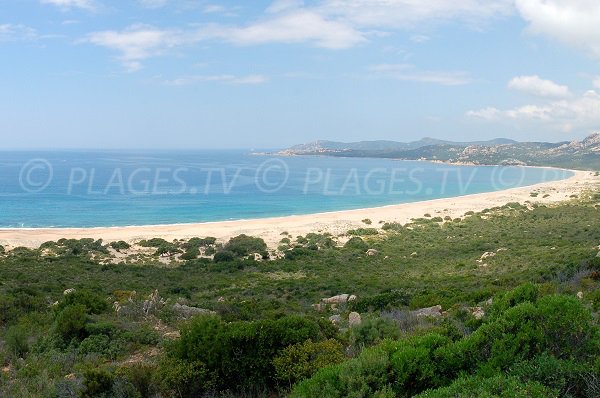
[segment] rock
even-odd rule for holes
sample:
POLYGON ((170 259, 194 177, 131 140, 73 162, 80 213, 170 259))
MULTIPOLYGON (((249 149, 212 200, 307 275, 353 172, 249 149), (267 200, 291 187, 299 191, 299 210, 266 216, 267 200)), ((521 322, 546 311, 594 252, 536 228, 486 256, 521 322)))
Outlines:
POLYGON ((412 254, 411 252, 411 257, 414 257, 418 255, 418 253, 417 252, 413 252, 412 254))
POLYGON ((181 337, 180 332, 178 331, 171 331, 173 332, 168 332, 164 333, 163 337, 169 339, 177 339, 181 337))
POLYGON ((172 308, 182 317, 185 319, 190 318, 196 315, 213 315, 217 313, 211 310, 195 307, 184 305, 178 304, 180 303, 175 303, 172 308))
POLYGON ((321 300, 323 303, 330 304, 342 304, 347 303, 351 295, 347 294, 341 294, 329 298, 325 298, 321 300))
POLYGON ((75 381, 77 378, 75 374, 73 373, 71 373, 64 376, 65 381, 66 380, 75 381))
POLYGON ((322 305, 322 304, 318 303, 320 304, 313 304, 312 306, 314 310, 315 308, 315 310, 320 312, 321 311, 324 309, 322 305))
POLYGON ((356 300, 357 298, 357 296, 355 295, 350 295, 348 299, 348 302, 351 302, 356 300))
POLYGON ((600 252, 598 252, 596 256, 598 258, 600 258, 600 252))
POLYGON ((475 319, 479 320, 481 319, 485 316, 485 312, 482 307, 473 307, 471 308, 470 309, 471 314, 475 319))
POLYGON ((333 315, 329 317, 329 321, 333 324, 335 325, 339 325, 341 321, 341 316, 339 315, 333 315))
POLYGON ((425 308, 418 309, 413 311, 411 311, 411 314, 417 317, 441 317, 442 315, 442 309, 441 305, 436 305, 436 306, 425 308))
POLYGON ((374 256, 380 253, 375 249, 368 249, 366 253, 368 257, 369 256, 374 256))
POLYGON ((577 298, 581 300, 583 299, 583 292, 581 291, 580 290, 577 294, 577 298))
POLYGON ((218 298, 217 301, 218 302, 220 303, 225 302, 225 298, 221 296, 221 297, 218 298))
POLYGON ((75 289, 74 288, 70 288, 65 290, 64 289, 63 295, 66 295, 64 296, 71 294, 75 292, 75 289))
POLYGON ((493 303, 493 298, 488 298, 490 299, 486 300, 485 304, 488 306, 491 306, 493 303))
POLYGON ((356 312, 351 312, 348 318, 349 326, 352 327, 360 325, 362 323, 362 319, 360 314, 356 312))

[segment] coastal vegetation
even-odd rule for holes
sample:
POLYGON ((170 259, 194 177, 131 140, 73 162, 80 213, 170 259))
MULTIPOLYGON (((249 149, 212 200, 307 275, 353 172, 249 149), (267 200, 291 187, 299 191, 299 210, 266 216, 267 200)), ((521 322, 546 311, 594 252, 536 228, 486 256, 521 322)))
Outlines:
POLYGON ((0 396, 15 397, 399 397, 597 397, 600 390, 600 193, 589 193, 553 206, 513 203, 447 220, 435 214, 405 223, 374 223, 339 236, 313 233, 298 237, 283 233, 278 249, 270 248, 259 238, 241 235, 224 242, 208 237, 169 241, 158 238, 135 242, 105 242, 93 239, 50 241, 35 249, 0 247, 0 396))

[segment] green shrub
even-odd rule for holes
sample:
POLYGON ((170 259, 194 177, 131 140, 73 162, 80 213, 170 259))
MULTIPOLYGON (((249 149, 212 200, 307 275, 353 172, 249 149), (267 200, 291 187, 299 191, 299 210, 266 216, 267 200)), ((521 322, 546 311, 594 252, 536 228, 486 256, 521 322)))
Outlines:
POLYGON ((228 262, 232 261, 236 259, 236 257, 234 253, 229 251, 224 250, 218 252, 214 255, 213 260, 215 263, 228 262))
POLYGON ((384 292, 376 295, 368 296, 362 296, 354 301, 349 303, 349 308, 360 313, 361 312, 367 312, 389 310, 407 306, 410 302, 411 297, 403 291, 399 290, 393 290, 388 292, 384 292))
POLYGON ((538 383, 523 383, 519 379, 512 377, 506 377, 502 375, 498 375, 491 378, 470 377, 460 378, 448 387, 427 391, 415 397, 418 398, 472 398, 476 397, 497 398, 545 398, 558 396, 556 392, 543 386, 538 383))
POLYGON ((291 398, 310 398, 317 397, 332 398, 355 397, 372 397, 379 393, 380 397, 382 392, 390 387, 390 374, 391 368, 388 354, 380 348, 371 348, 363 351, 359 357, 341 364, 324 368, 319 371, 311 378, 296 385, 290 395, 291 398))
POLYGON ((181 253, 181 251, 175 244, 171 243, 165 243, 160 245, 157 249, 155 253, 156 256, 166 256, 170 257, 178 253, 181 253))
POLYGON ((354 236, 348 240, 344 246, 345 248, 353 250, 361 251, 363 252, 369 249, 369 247, 367 243, 363 241, 364 240, 357 236, 354 236))
POLYGON ((21 358, 25 356, 29 351, 29 344, 27 336, 28 336, 27 330, 21 325, 15 325, 8 328, 5 333, 4 338, 5 349, 15 358, 21 358))
POLYGON ((173 244, 161 238, 152 238, 154 239, 147 240, 143 240, 138 243, 139 246, 146 247, 150 247, 157 248, 163 245, 173 244))
POLYGON ((209 372, 204 364, 198 361, 187 361, 168 357, 159 363, 156 374, 157 381, 159 388, 165 396, 172 397, 199 397, 206 393, 215 389, 215 385, 214 376, 209 372))
POLYGON ((185 243, 181 246, 185 249, 205 247, 213 245, 216 243, 216 238, 212 237, 201 238, 195 237, 190 239, 185 243))
POLYGON ((237 257, 243 257, 253 253, 259 253, 263 254, 267 250, 267 246, 263 239, 259 238, 251 237, 243 234, 230 239, 224 247, 224 250, 234 253, 237 257))
POLYGON ((538 286, 532 283, 527 283, 494 298, 492 306, 489 312, 492 317, 500 314, 510 308, 514 307, 519 304, 527 302, 534 303, 536 302, 540 295, 540 290, 538 286))
POLYGON ((102 397, 106 396, 107 397, 111 395, 114 379, 114 377, 112 373, 104 369, 98 368, 97 369, 89 368, 83 372, 83 389, 82 396, 85 398, 102 397))
POLYGON ((348 235, 361 236, 367 236, 378 235, 378 230, 375 228, 360 228, 356 229, 347 231, 348 235))
POLYGON ((391 223, 384 223, 382 227, 383 230, 386 231, 391 231, 400 232, 404 230, 405 230, 405 228, 401 223, 393 222, 391 223))
POLYGON ((509 375, 514 376, 525 382, 537 382, 555 390, 559 392, 558 396, 567 397, 571 396, 576 397, 583 396, 587 387, 585 381, 585 375, 589 370, 589 366, 569 361, 560 360, 548 354, 543 354, 533 359, 517 363, 510 368, 509 375))
POLYGON ((5 250, 4 246, 0 245, 0 254, 5 254, 6 251, 5 250))
POLYGON ((118 251, 130 249, 131 245, 126 242, 121 240, 121 241, 113 242, 109 245, 115 250, 118 251))
POLYGON ((121 345, 119 340, 115 339, 110 339, 107 335, 101 334, 96 334, 87 337, 81 341, 78 350, 79 355, 83 357, 95 355, 110 359, 116 359, 122 351, 123 347, 121 345))
POLYGON ((350 342, 355 352, 358 352, 365 347, 369 347, 379 343, 385 339, 396 339, 400 338, 401 334, 400 328, 396 322, 387 318, 374 318, 376 319, 366 318, 361 324, 354 327, 350 330, 350 342))
POLYGON ((156 396, 159 386, 155 379, 156 370, 155 366, 150 365, 143 363, 136 363, 119 368, 116 372, 117 376, 133 386, 141 398, 148 398, 156 396))
POLYGON ((66 307, 74 305, 81 305, 85 307, 87 313, 92 314, 101 314, 109 308, 108 302, 100 296, 88 290, 77 290, 64 296, 64 300, 58 304, 57 310, 61 310, 66 307))
POLYGON ((186 250, 186 252, 182 254, 180 258, 183 260, 193 260, 197 258, 200 254, 200 250, 199 247, 191 247, 186 250))
POLYGON ((54 331, 63 341, 67 343, 74 339, 80 339, 84 337, 84 331, 87 320, 87 314, 86 307, 81 304, 65 306, 61 311, 57 313, 54 324, 54 331))
POLYGON ((394 373, 395 384, 394 389, 403 396, 412 396, 426 389, 438 386, 440 382, 437 368, 433 353, 438 348, 447 345, 450 341, 448 338, 437 334, 429 334, 421 337, 417 337, 403 341, 399 347, 392 355, 391 360, 394 373))
POLYGON ((170 346, 170 355, 174 358, 183 360, 190 363, 199 362, 205 364, 208 370, 217 374, 221 388, 258 389, 266 388, 275 384, 275 373, 273 360, 285 347, 311 339, 317 341, 323 336, 318 323, 304 318, 288 316, 277 320, 265 320, 250 322, 238 322, 226 323, 214 316, 202 316, 194 319, 182 328, 181 337, 170 346))
POLYGON ((345 358, 342 345, 335 340, 331 339, 319 342, 315 342, 309 340, 286 347, 273 361, 276 373, 278 379, 285 382, 290 386, 313 375, 318 370, 326 366, 343 362, 345 358))

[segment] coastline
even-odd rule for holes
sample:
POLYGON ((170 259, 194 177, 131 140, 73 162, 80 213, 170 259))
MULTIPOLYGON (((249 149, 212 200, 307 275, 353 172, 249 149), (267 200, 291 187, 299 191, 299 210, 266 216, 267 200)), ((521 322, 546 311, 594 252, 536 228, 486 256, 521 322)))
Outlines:
POLYGON ((569 200, 572 196, 600 185, 600 178, 590 171, 568 170, 574 175, 566 179, 497 191, 423 201, 349 210, 343 210, 309 214, 253 219, 182 224, 153 225, 117 227, 69 228, 14 228, 0 229, 0 244, 9 249, 20 246, 35 248, 48 241, 56 241, 62 238, 71 239, 91 238, 102 239, 106 242, 123 240, 129 242, 156 237, 168 240, 210 236, 216 237, 220 241, 225 241, 234 236, 244 234, 263 238, 270 248, 276 248, 284 231, 293 236, 304 235, 311 232, 330 233, 335 236, 344 234, 351 229, 368 226, 361 220, 370 219, 373 223, 368 227, 380 227, 382 222, 394 222, 405 223, 428 214, 434 217, 461 217, 469 211, 477 212, 485 209, 504 205, 509 202, 551 204, 569 200), (532 191, 539 194, 535 197, 531 196, 532 191))

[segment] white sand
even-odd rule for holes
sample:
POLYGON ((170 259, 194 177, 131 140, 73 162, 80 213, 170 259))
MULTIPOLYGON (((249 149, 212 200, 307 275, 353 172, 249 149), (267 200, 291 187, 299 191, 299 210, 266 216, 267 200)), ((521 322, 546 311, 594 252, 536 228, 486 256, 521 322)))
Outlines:
POLYGON ((600 187, 600 178, 591 172, 573 171, 575 175, 568 179, 490 193, 474 194, 465 196, 372 208, 273 218, 190 224, 97 228, 50 228, 28 229, 0 229, 0 244, 10 249, 19 246, 36 247, 47 241, 55 241, 62 238, 89 238, 102 239, 106 242, 121 240, 133 242, 143 239, 158 237, 169 240, 211 236, 223 241, 240 234, 262 237, 271 248, 275 248, 282 237, 282 232, 287 232, 294 237, 311 232, 328 232, 336 236, 358 227, 367 227, 361 220, 370 219, 373 224, 369 227, 381 227, 380 221, 407 223, 412 219, 422 217, 428 213, 434 217, 439 216, 461 217, 468 211, 480 211, 484 209, 504 205, 510 202, 525 202, 550 204, 568 200, 573 195, 578 195, 582 192, 600 187), (539 192, 538 197, 530 197, 531 192, 539 192))

